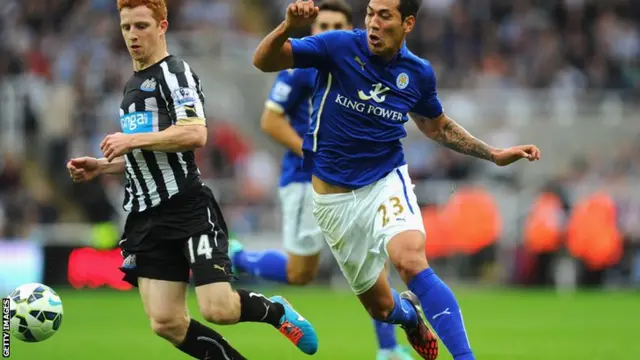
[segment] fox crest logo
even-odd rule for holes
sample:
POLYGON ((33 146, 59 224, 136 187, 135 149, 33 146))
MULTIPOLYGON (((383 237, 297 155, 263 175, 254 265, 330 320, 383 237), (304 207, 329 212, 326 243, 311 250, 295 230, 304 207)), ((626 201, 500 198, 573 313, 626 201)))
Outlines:
POLYGON ((373 89, 369 91, 369 95, 360 90, 358 92, 359 99, 364 101, 373 100, 378 103, 383 103, 386 99, 386 95, 383 95, 391 89, 385 86, 384 88, 381 83, 377 83, 379 84, 372 85, 373 89))

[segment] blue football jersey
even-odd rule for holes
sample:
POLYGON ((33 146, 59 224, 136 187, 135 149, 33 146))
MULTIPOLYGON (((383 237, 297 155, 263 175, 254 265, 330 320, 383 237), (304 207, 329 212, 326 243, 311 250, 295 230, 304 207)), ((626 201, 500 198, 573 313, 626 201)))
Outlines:
POLYGON ((437 95, 435 75, 429 62, 416 56, 404 46, 390 62, 386 63, 368 49, 366 32, 362 30, 347 31, 332 31, 299 39, 291 39, 295 68, 314 68, 318 70, 313 98, 312 124, 304 139, 304 167, 312 170, 313 174, 327 183, 353 189, 368 185, 382 178, 399 166, 405 165, 405 160, 401 140, 407 135, 404 125, 408 120, 408 113, 413 112, 429 118, 436 118, 444 112, 437 95))
MULTIPOLYGON (((291 125, 299 135, 303 138, 309 128, 311 116, 311 96, 313 91, 315 76, 317 71, 314 69, 291 69, 280 72, 277 76, 271 90, 265 106, 271 110, 287 116, 291 125)), ((287 150, 283 158, 281 167, 280 186, 285 186, 293 182, 307 182, 311 181, 311 171, 303 169, 302 159, 297 154, 290 150, 287 150)))

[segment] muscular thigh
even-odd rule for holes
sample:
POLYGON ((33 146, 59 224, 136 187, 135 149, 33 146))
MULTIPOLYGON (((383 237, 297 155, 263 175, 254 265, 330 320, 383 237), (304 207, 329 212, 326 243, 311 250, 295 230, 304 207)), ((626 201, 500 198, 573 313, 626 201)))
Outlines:
POLYGON ((233 291, 229 282, 233 279, 231 268, 231 262, 227 254, 228 243, 226 234, 219 228, 211 234, 208 233, 192 237, 186 242, 185 253, 192 271, 193 281, 196 287, 196 295, 200 311, 206 320, 219 324, 235 323, 240 316, 239 299, 237 294, 233 291))
POLYGON ((145 311, 151 320, 156 322, 163 323, 170 322, 177 317, 187 316, 186 297, 187 284, 183 282, 179 282, 144 278, 142 277, 138 279, 138 286, 145 311))

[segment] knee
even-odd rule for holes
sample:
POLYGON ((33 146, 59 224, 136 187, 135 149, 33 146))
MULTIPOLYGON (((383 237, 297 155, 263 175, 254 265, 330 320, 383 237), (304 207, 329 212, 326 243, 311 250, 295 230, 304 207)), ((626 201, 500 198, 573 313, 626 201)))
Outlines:
POLYGON ((318 269, 315 267, 287 267, 287 279, 289 284, 294 285, 300 285, 298 286, 306 285, 312 282, 315 278, 317 274, 318 269))
POLYGON ((366 310, 373 319, 379 321, 383 321, 389 318, 390 315, 394 308, 394 302, 393 297, 389 296, 390 297, 386 297, 379 298, 376 303, 368 306, 366 306, 366 310))
POLYGON ((393 264, 405 282, 409 282, 411 279, 424 270, 429 267, 425 254, 424 241, 422 238, 414 237, 403 242, 389 245, 401 245, 393 247, 393 251, 390 251, 390 257, 393 264))
POLYGON ((189 325, 189 319, 186 314, 174 315, 163 314, 165 315, 154 315, 150 317, 152 330, 157 335, 177 345, 177 344, 181 343, 185 336, 189 325))
POLYGON ((204 319, 209 322, 220 325, 228 325, 237 323, 240 317, 241 308, 240 303, 240 299, 237 293, 230 291, 226 294, 220 294, 206 300, 200 304, 200 312, 204 319))
POLYGON ((408 282, 421 272, 429 267, 428 263, 424 254, 420 253, 414 253, 409 252, 402 254, 397 261, 394 261, 394 264, 400 275, 405 282, 408 282))

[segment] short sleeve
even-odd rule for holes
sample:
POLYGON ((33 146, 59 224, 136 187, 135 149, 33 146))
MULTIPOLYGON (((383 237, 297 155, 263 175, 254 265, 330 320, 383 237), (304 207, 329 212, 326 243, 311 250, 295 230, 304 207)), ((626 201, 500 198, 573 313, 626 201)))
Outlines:
POLYGON ((205 125, 206 119, 204 108, 204 96, 199 78, 191 72, 189 67, 185 62, 185 72, 171 73, 168 78, 165 72, 165 81, 169 94, 162 94, 166 102, 168 112, 173 124, 178 125, 205 125))
POLYGON ((292 94, 294 86, 294 75, 296 70, 286 70, 280 72, 276 78, 272 87, 265 105, 266 107, 275 112, 281 114, 285 113, 290 106, 294 99, 294 94, 292 94))
POLYGON ((301 101, 306 100, 310 95, 310 88, 308 83, 310 80, 310 72, 315 70, 299 69, 289 69, 279 73, 274 82, 265 105, 269 109, 280 114, 287 113, 292 109, 299 107, 301 101))
POLYGON ((305 37, 301 39, 289 39, 292 48, 294 59, 294 68, 324 68, 325 65, 330 62, 330 51, 328 44, 334 45, 341 40, 342 32, 340 31, 329 31, 317 35, 305 37))
POLYGON ((433 69, 430 64, 426 63, 425 65, 424 76, 420 86, 421 96, 417 103, 412 111, 413 112, 424 117, 432 119, 436 118, 443 114, 443 108, 438 96, 436 88, 436 78, 433 69))

